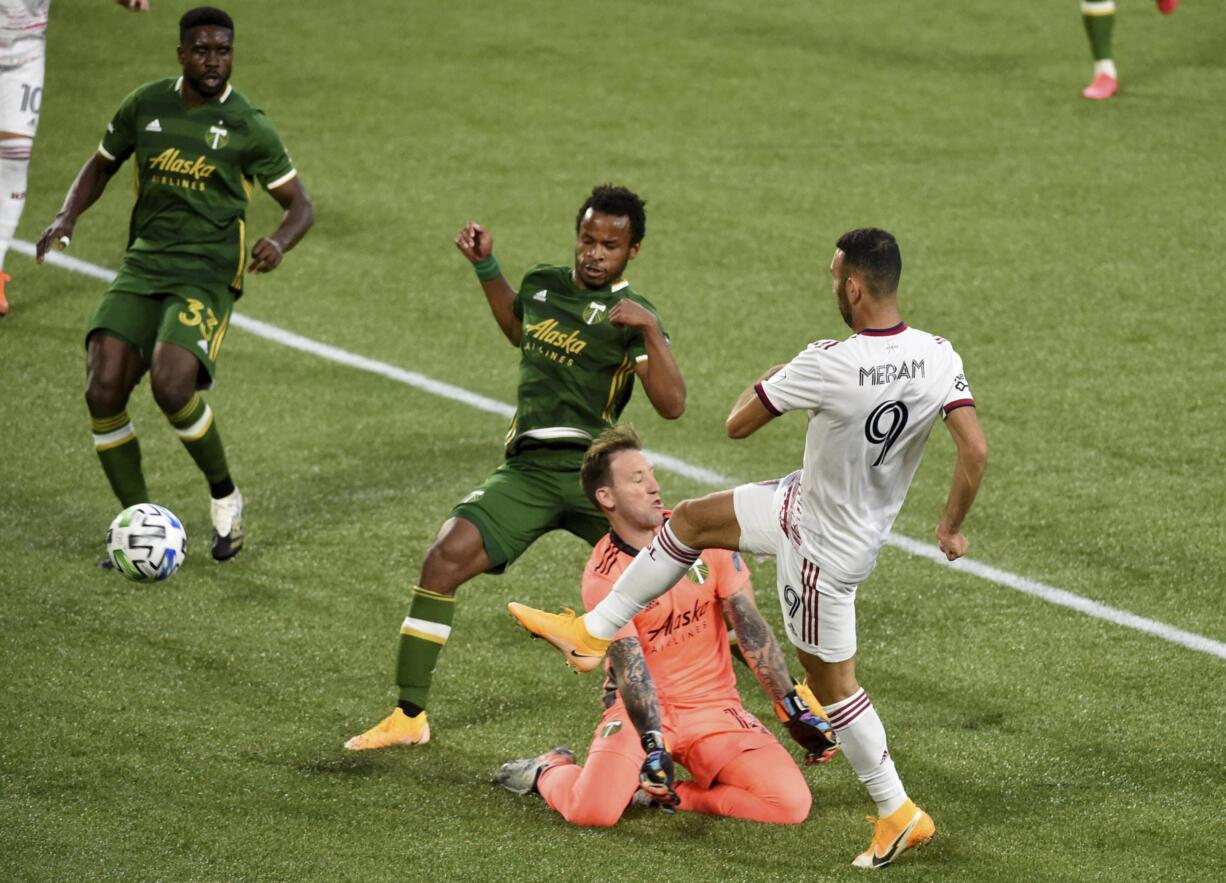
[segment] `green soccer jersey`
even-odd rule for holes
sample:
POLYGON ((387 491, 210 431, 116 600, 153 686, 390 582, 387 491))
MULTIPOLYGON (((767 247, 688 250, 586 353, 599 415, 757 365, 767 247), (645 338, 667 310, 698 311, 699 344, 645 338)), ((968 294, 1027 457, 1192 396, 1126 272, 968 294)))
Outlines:
POLYGON ((627 297, 659 315, 652 304, 622 281, 609 288, 590 290, 577 286, 570 267, 538 265, 528 271, 515 298, 514 313, 523 323, 516 413, 507 434, 507 453, 512 455, 527 438, 587 446, 600 432, 617 421, 633 393, 635 363, 647 357, 643 335, 638 330, 612 324, 607 318, 615 303, 627 297))
POLYGON ((182 77, 151 82, 138 88, 123 100, 98 149, 109 160, 134 159, 137 195, 130 222, 128 249, 120 272, 126 289, 137 288, 136 293, 160 293, 177 284, 209 288, 221 284, 241 293, 246 242, 244 217, 255 179, 270 191, 290 181, 297 174, 276 130, 262 112, 229 86, 215 99, 193 108, 182 104, 182 77))

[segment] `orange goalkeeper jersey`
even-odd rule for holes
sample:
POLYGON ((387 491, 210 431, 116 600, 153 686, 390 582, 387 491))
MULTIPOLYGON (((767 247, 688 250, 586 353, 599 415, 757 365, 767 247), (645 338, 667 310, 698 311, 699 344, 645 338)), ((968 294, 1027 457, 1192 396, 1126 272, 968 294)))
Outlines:
MULTIPOLYGON (((645 608, 613 638, 638 637, 661 704, 679 708, 716 704, 740 706, 721 601, 749 585, 749 571, 738 553, 724 550, 705 550, 684 578, 645 608)), ((617 579, 638 553, 611 530, 595 547, 584 570, 582 586, 584 605, 589 610, 608 594, 617 579)), ((610 663, 606 663, 605 690, 614 690, 617 683, 610 663)))

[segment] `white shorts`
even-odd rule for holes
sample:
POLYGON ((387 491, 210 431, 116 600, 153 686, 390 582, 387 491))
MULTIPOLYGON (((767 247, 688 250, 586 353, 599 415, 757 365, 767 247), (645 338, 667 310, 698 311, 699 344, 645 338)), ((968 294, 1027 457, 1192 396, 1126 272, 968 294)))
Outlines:
POLYGON ((10 66, 0 66, 0 131, 22 135, 33 139, 38 127, 44 81, 45 53, 45 41, 22 41, 31 43, 31 51, 23 54, 21 63, 10 66))
POLYGON ((734 511, 741 531, 740 547, 745 553, 775 556, 777 568, 777 586, 788 638, 796 647, 827 662, 841 662, 856 654, 855 608, 854 603, 857 586, 833 579, 802 554, 795 521, 798 511, 801 470, 779 480, 739 486, 733 490, 734 511))

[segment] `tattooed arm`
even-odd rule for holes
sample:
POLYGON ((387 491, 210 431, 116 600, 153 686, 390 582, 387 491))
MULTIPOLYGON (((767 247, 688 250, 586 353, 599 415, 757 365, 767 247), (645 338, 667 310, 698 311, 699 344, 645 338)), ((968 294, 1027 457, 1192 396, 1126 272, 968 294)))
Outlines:
POLYGON ((655 688, 638 638, 630 637, 614 641, 607 651, 611 662, 617 687, 632 723, 640 734, 661 730, 661 712, 655 688))
POLYGON ((782 650, 773 632, 764 620, 755 603, 751 587, 747 584, 742 588, 723 600, 724 610, 736 634, 738 644, 748 666, 772 701, 777 703, 783 700, 794 688, 782 650))

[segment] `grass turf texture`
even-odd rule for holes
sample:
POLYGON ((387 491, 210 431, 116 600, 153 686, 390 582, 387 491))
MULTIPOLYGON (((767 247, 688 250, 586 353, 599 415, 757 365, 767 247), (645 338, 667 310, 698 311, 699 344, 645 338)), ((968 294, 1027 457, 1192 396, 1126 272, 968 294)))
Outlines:
MULTIPOLYGON (((950 337, 962 353, 994 451, 987 482, 968 527, 974 558, 1224 641, 1221 428, 1224 333, 1198 306, 1218 267, 1216 236, 1226 184, 1220 173, 1223 21, 1193 3, 1165 21, 1145 2, 1121 6, 1117 39, 1122 93, 1104 105, 1078 98, 1090 67, 1075 4, 1054 0, 982 10, 973 4, 625 3, 613 10, 544 3, 442 5, 368 1, 356 20, 314 1, 237 7, 236 84, 272 115, 317 202, 318 226, 276 274, 251 280, 242 313, 509 402, 515 364, 450 236, 469 217, 488 224, 509 277, 536 260, 568 261, 573 212, 592 183, 624 180, 649 198, 649 236, 629 278, 664 311, 691 391, 687 415, 672 425, 653 418, 640 392, 629 412, 653 447, 742 479, 771 478, 799 464, 803 419, 793 415, 744 444, 722 439, 722 416, 743 385, 814 338, 846 334, 826 288, 832 241, 849 226, 881 224, 901 238, 907 321, 950 337)), ((249 546, 231 566, 209 562, 206 489, 141 384, 131 403, 153 496, 184 519, 190 536, 187 565, 169 584, 134 585, 92 568, 116 510, 90 447, 82 390, 81 327, 104 287, 95 281, 10 256, 12 314, 0 327, 2 582, 0 664, 6 688, 0 759, 0 875, 13 879, 605 879, 647 873, 669 879, 853 879, 850 858, 867 844, 869 803, 845 762, 807 771, 816 804, 801 828, 636 812, 607 833, 572 829, 545 808, 487 783, 499 763, 562 743, 584 750, 598 712, 596 677, 576 678, 509 623, 505 600, 574 605, 585 546, 562 534, 544 540, 504 577, 466 586, 432 696, 434 742, 420 749, 352 755, 340 743, 388 711, 394 637, 423 553, 445 512, 498 463, 501 419, 232 331, 211 401, 248 504, 249 546)), ((861 678, 881 711, 904 782, 938 822, 938 839, 892 872, 914 880, 1212 879, 1226 858, 1220 839, 1226 663, 888 550, 860 597, 861 678)), ((160 2, 148 17, 62 0, 53 7, 46 94, 21 236, 35 239, 122 96, 140 82, 174 73, 175 19, 190 3, 160 2)), ((124 172, 77 228, 72 255, 117 267, 131 201, 124 172)), ((946 491, 951 446, 939 429, 896 529, 927 540, 946 491)), ((762 610, 777 624, 771 564, 755 566, 762 610)), ((271 230, 274 204, 257 196, 251 231, 271 230)), ((670 500, 707 489, 663 474, 670 500)), ((749 708, 770 717, 756 685, 741 673, 749 708)))

